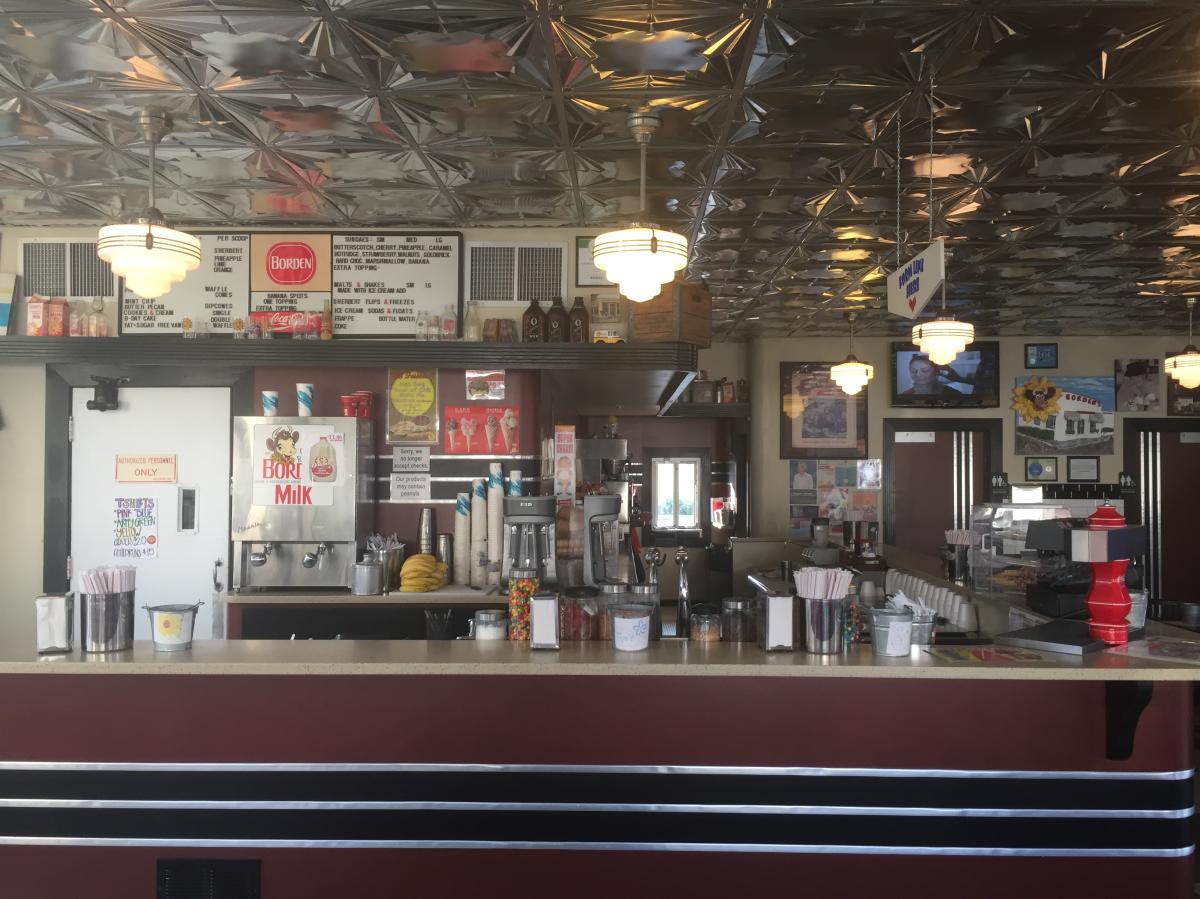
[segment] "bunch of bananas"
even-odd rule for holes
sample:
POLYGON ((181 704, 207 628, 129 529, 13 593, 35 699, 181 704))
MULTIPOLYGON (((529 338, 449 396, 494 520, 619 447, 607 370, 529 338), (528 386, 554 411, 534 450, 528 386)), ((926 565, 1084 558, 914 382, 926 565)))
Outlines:
POLYGON ((445 585, 447 565, 437 560, 435 556, 428 554, 417 554, 406 559, 401 570, 401 592, 429 592, 438 590, 445 585))

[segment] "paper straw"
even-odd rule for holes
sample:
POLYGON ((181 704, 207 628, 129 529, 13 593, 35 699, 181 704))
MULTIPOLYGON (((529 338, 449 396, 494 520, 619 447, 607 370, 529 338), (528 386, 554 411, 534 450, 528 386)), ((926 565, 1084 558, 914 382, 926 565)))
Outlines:
POLYGON ((487 513, 487 538, 488 570, 487 583, 494 585, 499 584, 502 561, 502 546, 503 476, 501 463, 490 463, 487 493, 488 506, 487 513))
POLYGON ((470 541, 471 555, 470 562, 472 586, 481 587, 486 586, 486 580, 488 531, 487 504, 485 489, 485 480, 476 478, 472 483, 470 541))
POLYGON ((471 519, 471 494, 458 492, 454 520, 454 583, 460 585, 470 585, 471 571, 469 562, 471 543, 470 537, 471 519))

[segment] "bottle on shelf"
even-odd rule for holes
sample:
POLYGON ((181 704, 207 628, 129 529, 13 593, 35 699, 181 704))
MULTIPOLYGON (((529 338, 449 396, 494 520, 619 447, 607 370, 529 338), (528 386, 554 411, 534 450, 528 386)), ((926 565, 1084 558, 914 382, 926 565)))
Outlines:
POLYGON ((331 340, 333 335, 332 305, 330 300, 326 300, 322 310, 319 329, 319 338, 322 340, 331 340))
POLYGON ((68 324, 68 336, 73 337, 82 337, 86 336, 86 325, 87 315, 84 311, 82 302, 69 305, 68 324))
POLYGON ((429 322, 428 315, 424 310, 418 313, 416 320, 416 339, 420 341, 424 341, 429 339, 428 328, 429 330, 429 322))
POLYGON ((468 342, 481 342, 483 338, 483 322, 482 315, 477 301, 470 301, 467 305, 467 309, 464 320, 463 339, 468 342))
POLYGON ((568 342, 568 313, 563 304, 561 297, 555 297, 552 301, 550 308, 545 314, 545 341, 550 342, 568 342))
POLYGON ((529 307, 524 313, 522 319, 521 338, 523 342, 537 343, 546 341, 546 313, 543 312, 537 299, 532 299, 529 307))
POLYGON ((453 341, 458 339, 458 325, 456 313, 453 305, 447 304, 444 309, 441 321, 441 340, 446 341, 453 341))
POLYGON ((441 339, 441 332, 442 326, 440 314, 431 312, 427 320, 426 336, 426 340, 433 341, 437 341, 441 339))
POLYGON ((568 317, 568 338, 570 343, 588 343, 590 339, 590 316, 583 297, 576 296, 568 317))

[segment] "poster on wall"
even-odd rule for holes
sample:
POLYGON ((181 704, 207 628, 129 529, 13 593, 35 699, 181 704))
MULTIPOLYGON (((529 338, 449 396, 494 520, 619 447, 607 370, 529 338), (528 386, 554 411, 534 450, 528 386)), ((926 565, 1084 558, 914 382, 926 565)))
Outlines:
POLYGON ((438 443, 438 375, 436 369, 414 370, 389 369, 388 377, 387 443, 432 445, 438 443))
POLYGON ((1029 378, 1018 377, 1012 392, 1012 409, 1016 412, 1015 435, 1015 454, 1020 455, 1090 454, 1105 455, 1114 453, 1114 382, 1111 376, 1080 377, 1038 376, 1029 378))
POLYGON ((1115 359, 1114 369, 1116 396, 1116 412, 1159 412, 1161 407, 1160 372, 1161 365, 1159 359, 1115 359))
POLYGON ((1173 378, 1168 378, 1166 395, 1167 399, 1167 414, 1173 416, 1200 416, 1200 388, 1191 389, 1182 387, 1173 378))
POLYGON ((789 463, 790 503, 794 506, 806 506, 815 505, 817 501, 817 462, 813 460, 793 460, 789 463))
POLYGON ((419 314, 442 316, 448 310, 459 316, 460 238, 458 234, 334 234, 332 244, 333 282, 331 286, 334 336, 416 337, 419 314))
POLYGON ((443 449, 445 453, 462 455, 475 454, 515 454, 519 452, 519 411, 516 407, 486 406, 448 406, 443 409, 444 431, 443 449))
POLYGON ((882 485, 882 459, 868 459, 857 461, 857 487, 861 489, 880 489, 882 485))
POLYGON ((199 268, 161 297, 150 299, 141 297, 125 287, 120 306, 120 332, 127 335, 163 333, 179 334, 186 330, 220 334, 239 332, 245 327, 249 312, 248 282, 250 270, 249 247, 250 235, 244 233, 198 234, 201 246, 201 260, 199 268))
POLYGON ((786 363, 780 363, 780 458, 813 458, 852 459, 865 458, 867 454, 867 400, 865 391, 849 397, 829 378, 830 363, 786 363))
POLYGON ((252 501, 255 505, 276 506, 321 506, 333 504, 335 491, 345 480, 344 435, 326 426, 315 425, 267 424, 254 425, 254 446, 258 461, 254 469, 252 501))
POLYGON ((505 400, 506 378, 504 370, 466 370, 465 375, 465 393, 468 401, 501 401, 505 400))
MULTIPOLYGON (((278 333, 308 332, 313 326, 313 315, 297 317, 296 313, 320 314, 331 298, 332 281, 331 258, 331 234, 283 234, 255 233, 250 237, 250 316, 263 329, 278 333)), ((319 317, 315 323, 319 329, 319 317)))
POLYGON ((114 501, 113 536, 113 560, 133 560, 158 558, 158 501, 152 497, 117 497, 114 501))

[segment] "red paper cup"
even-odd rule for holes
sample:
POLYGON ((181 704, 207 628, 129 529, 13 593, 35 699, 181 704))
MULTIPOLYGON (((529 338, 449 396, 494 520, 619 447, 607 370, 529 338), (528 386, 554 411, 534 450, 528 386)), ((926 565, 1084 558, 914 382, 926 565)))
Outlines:
POLYGON ((350 417, 356 417, 357 413, 358 398, 352 395, 342 395, 340 399, 343 416, 350 417))

